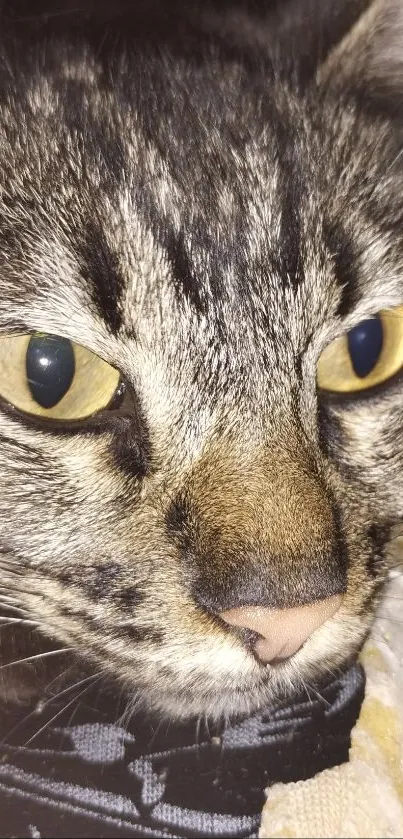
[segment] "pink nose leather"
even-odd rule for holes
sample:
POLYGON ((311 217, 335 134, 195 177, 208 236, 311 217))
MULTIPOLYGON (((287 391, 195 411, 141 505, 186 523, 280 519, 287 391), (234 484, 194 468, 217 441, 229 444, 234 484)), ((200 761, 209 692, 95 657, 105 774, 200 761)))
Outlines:
POLYGON ((285 659, 296 653, 314 631, 335 614, 342 602, 342 594, 333 596, 304 605, 286 609, 273 609, 257 606, 247 606, 236 608, 223 612, 220 616, 227 624, 252 630, 261 636, 254 648, 257 655, 263 663, 269 663, 279 659, 285 659))

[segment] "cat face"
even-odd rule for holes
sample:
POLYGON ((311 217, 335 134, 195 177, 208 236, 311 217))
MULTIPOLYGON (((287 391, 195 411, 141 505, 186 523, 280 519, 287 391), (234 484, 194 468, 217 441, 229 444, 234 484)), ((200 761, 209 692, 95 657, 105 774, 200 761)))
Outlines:
POLYGON ((275 72, 267 83, 270 61, 259 71, 212 50, 204 62, 167 51, 113 52, 108 72, 89 47, 56 40, 3 63, 1 78, 0 337, 0 537, 3 599, 19 607, 47 636, 54 637, 119 678, 135 698, 167 715, 243 713, 343 665, 363 642, 385 569, 385 546, 402 516, 403 415, 400 372, 373 388, 337 394, 317 385, 318 360, 332 343, 381 310, 396 311, 403 301, 401 126, 392 106, 399 92, 390 86, 389 111, 376 100, 376 91, 391 78, 395 54, 382 43, 387 33, 366 16, 303 87, 275 72), (221 613, 240 606, 286 609, 342 594, 342 606, 289 658, 267 665, 254 653, 255 634, 226 624, 221 613), (27 365, 46 336, 61 336, 66 394, 76 376, 78 413, 66 415, 34 401, 27 404, 27 365), (379 82, 365 99, 366 74, 379 82), (365 44, 379 50, 373 67, 365 44), (98 376, 97 358, 107 364, 98 376))

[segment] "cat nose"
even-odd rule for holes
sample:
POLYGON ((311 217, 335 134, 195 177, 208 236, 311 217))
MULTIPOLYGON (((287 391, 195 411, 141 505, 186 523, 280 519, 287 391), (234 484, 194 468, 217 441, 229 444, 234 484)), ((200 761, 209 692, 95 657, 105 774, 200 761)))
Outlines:
POLYGON ((277 660, 285 659, 297 652, 313 633, 327 620, 333 616, 340 607, 343 599, 341 593, 297 607, 282 609, 275 609, 259 606, 246 606, 229 609, 221 613, 220 617, 229 625, 254 631, 261 636, 255 644, 254 650, 259 659, 264 663, 271 663, 277 660))

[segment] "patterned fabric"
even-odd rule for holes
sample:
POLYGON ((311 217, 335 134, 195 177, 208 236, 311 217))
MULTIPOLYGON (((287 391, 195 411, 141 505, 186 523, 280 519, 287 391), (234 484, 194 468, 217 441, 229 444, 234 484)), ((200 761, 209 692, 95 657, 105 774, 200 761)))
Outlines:
POLYGON ((322 691, 322 695, 259 713, 221 729, 190 723, 175 726, 136 716, 126 725, 116 721, 118 702, 112 694, 90 696, 74 707, 52 706, 21 718, 21 709, 1 720, 0 773, 0 837, 70 837, 253 837, 258 835, 265 788, 271 784, 309 778, 319 771, 347 761, 351 730, 357 718, 364 693, 364 675, 360 666, 354 666, 342 677, 322 691))
MULTIPOLYGON (((365 698, 356 724, 352 732, 349 762, 327 770, 310 779, 291 784, 276 784, 270 787, 266 804, 263 811, 260 835, 261 839, 279 839, 286 836, 290 839, 331 839, 335 837, 348 837, 352 839, 378 839, 384 837, 399 839, 403 836, 403 623, 401 618, 403 598, 403 576, 401 570, 392 572, 369 637, 360 656, 366 675, 365 698)), ((401 561, 403 542, 400 538, 394 545, 397 556, 401 561)))

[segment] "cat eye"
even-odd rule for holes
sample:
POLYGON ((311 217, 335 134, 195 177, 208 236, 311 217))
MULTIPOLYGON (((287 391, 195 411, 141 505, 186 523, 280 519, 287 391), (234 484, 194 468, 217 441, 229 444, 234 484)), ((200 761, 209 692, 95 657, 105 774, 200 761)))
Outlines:
POLYGON ((351 330, 331 343, 320 356, 317 368, 317 384, 321 389, 338 393, 352 393, 372 388, 385 382, 399 372, 403 365, 403 306, 390 310, 385 310, 372 317, 361 322, 351 330))
POLYGON ((111 402, 119 386, 120 378, 119 372, 95 354, 79 345, 61 337, 48 334, 36 333, 32 335, 24 335, 0 337, 0 396, 16 408, 28 414, 55 420, 73 421, 85 419, 107 407, 111 402))

